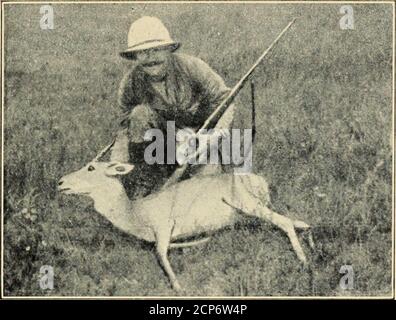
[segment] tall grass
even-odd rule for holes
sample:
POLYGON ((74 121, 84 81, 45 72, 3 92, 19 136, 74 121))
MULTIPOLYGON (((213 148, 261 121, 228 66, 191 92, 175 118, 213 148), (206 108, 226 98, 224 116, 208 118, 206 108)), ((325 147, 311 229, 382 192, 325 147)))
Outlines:
MULTIPOLYGON (((391 218, 392 190, 391 186, 392 64, 392 7, 388 5, 354 5, 355 30, 339 29, 339 5, 255 5, 249 4, 85 5, 55 4, 55 30, 44 31, 39 28, 39 5, 5 5, 5 107, 4 131, 5 143, 4 164, 5 183, 4 274, 6 295, 172 295, 166 279, 155 261, 152 248, 116 230, 93 210, 90 202, 83 198, 58 196, 55 185, 61 176, 80 167, 92 158, 99 149, 109 142, 117 129, 120 111, 116 104, 117 85, 130 64, 116 56, 126 45, 126 35, 130 22, 143 14, 159 16, 183 45, 180 51, 201 57, 223 76, 231 87, 293 17, 298 17, 298 21, 255 74, 257 113, 257 135, 254 152, 255 172, 266 177, 271 187, 272 205, 277 211, 298 217, 313 225, 317 248, 311 255, 313 273, 300 268, 284 235, 269 225, 253 222, 217 234, 211 243, 184 253, 177 251, 170 254, 171 262, 189 295, 386 295, 391 291, 391 218), (55 272, 55 289, 43 292, 38 285, 41 265, 53 265, 55 272), (355 272, 355 288, 349 292, 339 289, 340 267, 346 264, 352 265, 355 272)), ((238 99, 237 127, 250 127, 249 92, 244 89, 238 99)))

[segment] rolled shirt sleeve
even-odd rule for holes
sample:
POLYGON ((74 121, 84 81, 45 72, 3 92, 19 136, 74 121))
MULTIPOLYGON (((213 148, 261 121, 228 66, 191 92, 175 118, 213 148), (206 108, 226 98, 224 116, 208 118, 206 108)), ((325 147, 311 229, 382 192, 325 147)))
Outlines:
POLYGON ((207 109, 206 115, 209 116, 216 108, 227 96, 229 94, 230 90, 226 85, 224 81, 221 76, 216 73, 209 65, 200 59, 195 57, 191 57, 188 64, 190 76, 197 86, 200 93, 201 106, 207 109))
MULTIPOLYGON (((195 57, 190 57, 187 64, 189 68, 188 71, 193 81, 195 82, 200 93, 200 108, 198 112, 199 116, 202 120, 204 122, 223 101, 227 97, 231 90, 231 89, 227 87, 222 77, 218 74, 206 63, 200 59, 195 57)), ((230 128, 232 124, 234 112, 234 105, 230 105, 228 109, 220 119, 215 128, 230 128)))
POLYGON ((133 76, 134 70, 131 70, 125 74, 120 83, 118 93, 118 103, 124 113, 130 111, 132 106, 137 104, 138 102, 137 101, 136 94, 134 91, 133 80, 133 76))

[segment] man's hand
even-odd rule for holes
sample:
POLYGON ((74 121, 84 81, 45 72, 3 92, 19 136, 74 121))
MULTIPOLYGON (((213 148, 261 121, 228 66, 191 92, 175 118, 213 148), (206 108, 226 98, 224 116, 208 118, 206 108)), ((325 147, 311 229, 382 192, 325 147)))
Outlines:
POLYGON ((214 144, 218 145, 218 140, 221 138, 226 138, 230 136, 230 133, 228 129, 215 129, 209 130, 200 134, 196 134, 193 129, 188 128, 184 128, 186 129, 179 130, 176 135, 176 160, 180 166, 186 163, 193 164, 200 164, 200 158, 206 153, 208 149, 211 150, 213 149, 211 148, 214 144))

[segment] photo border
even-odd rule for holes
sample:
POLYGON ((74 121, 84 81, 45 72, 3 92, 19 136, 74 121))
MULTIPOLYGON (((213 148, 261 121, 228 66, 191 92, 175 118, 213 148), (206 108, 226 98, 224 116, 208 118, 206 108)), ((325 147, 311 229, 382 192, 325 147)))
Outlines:
POLYGON ((394 151, 395 147, 395 1, 342 1, 338 0, 322 1, 238 1, 231 0, 229 1, 124 1, 120 0, 116 1, 92 1, 88 0, 82 1, 43 1, 39 0, 23 1, 0 1, 1 5, 1 84, 2 88, 1 125, 1 299, 8 300, 154 300, 160 300, 164 301, 175 300, 211 300, 216 301, 226 300, 235 301, 258 300, 381 300, 390 299, 395 300, 395 214, 395 155, 394 151), (4 296, 4 206, 4 104, 5 100, 4 75, 5 56, 4 49, 4 36, 5 32, 4 19, 4 10, 6 5, 69 4, 164 4, 174 4, 178 5, 185 4, 222 4, 226 5, 241 4, 249 5, 252 4, 260 5, 273 4, 330 4, 334 5, 338 3, 343 4, 387 4, 392 5, 393 11, 393 20, 392 43, 393 50, 392 65, 392 172, 392 275, 391 279, 392 285, 392 291, 391 295, 377 296, 59 296, 55 295, 33 296, 4 296))

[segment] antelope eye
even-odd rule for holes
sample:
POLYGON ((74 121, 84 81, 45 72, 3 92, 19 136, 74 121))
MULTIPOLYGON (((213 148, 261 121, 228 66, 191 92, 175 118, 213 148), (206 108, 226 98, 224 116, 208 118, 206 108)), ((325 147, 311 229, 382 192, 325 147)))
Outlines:
POLYGON ((88 171, 92 171, 95 170, 95 167, 91 165, 88 167, 88 171))

